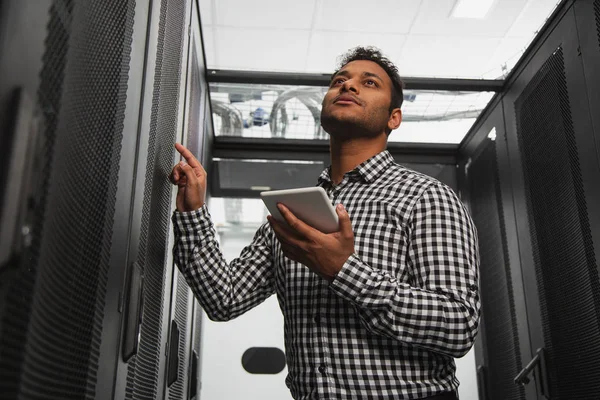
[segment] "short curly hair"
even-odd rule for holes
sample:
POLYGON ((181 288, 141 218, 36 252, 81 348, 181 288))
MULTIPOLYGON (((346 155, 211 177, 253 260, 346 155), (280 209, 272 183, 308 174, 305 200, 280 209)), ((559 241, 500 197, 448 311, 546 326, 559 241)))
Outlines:
POLYGON ((390 113, 393 109, 402 107, 404 99, 403 93, 404 83, 400 77, 397 67, 386 57, 382 53, 378 48, 371 46, 362 47, 361 45, 350 50, 341 56, 340 59, 338 69, 332 74, 331 79, 333 79, 336 75, 344 66, 353 61, 364 60, 371 61, 376 63, 383 68, 391 80, 393 85, 391 98, 390 113))

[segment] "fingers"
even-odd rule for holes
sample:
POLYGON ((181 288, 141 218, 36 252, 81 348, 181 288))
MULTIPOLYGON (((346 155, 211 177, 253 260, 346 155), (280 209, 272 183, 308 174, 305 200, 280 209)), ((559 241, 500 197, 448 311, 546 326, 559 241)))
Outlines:
POLYGON ((309 239, 312 239, 320 233, 319 231, 313 228, 297 218, 286 206, 280 203, 277 206, 281 214, 284 218, 289 226, 294 230, 303 236, 309 239))
POLYGON ((267 218, 277 237, 280 242, 289 244, 296 247, 299 247, 299 243, 303 240, 303 238, 283 223, 279 222, 271 216, 268 216, 267 218))
POLYGON ((190 151, 185 147, 182 145, 176 142, 175 146, 176 150, 182 155, 187 162, 192 168, 199 168, 203 171, 204 171, 203 167, 190 151))
POLYGON ((345 209, 341 203, 336 206, 336 211, 338 216, 340 233, 344 238, 354 238, 353 230, 350 218, 348 213, 345 209))
POLYGON ((187 179, 187 183, 188 185, 192 185, 194 186, 198 184, 198 179, 192 167, 188 164, 186 164, 182 162, 182 163, 178 164, 182 171, 187 179))
POLYGON ((180 164, 176 164, 178 165, 175 165, 170 175, 169 174, 169 179, 174 185, 178 184, 182 175, 184 175, 182 170, 180 164))

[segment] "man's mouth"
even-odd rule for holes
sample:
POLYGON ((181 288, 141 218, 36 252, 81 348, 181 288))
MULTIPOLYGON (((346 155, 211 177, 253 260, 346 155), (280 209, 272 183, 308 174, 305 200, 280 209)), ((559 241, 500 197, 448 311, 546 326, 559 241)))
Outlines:
POLYGON ((350 95, 339 95, 334 101, 334 103, 339 104, 355 104, 360 105, 360 102, 352 96, 350 95))

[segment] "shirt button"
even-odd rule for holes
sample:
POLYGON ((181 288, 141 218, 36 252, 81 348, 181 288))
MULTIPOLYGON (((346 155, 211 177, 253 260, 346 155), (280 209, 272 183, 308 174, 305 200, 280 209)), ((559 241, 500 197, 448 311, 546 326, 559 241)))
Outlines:
POLYGON ((313 318, 314 323, 318 325, 319 324, 321 319, 319 314, 316 314, 313 318))
POLYGON ((325 374, 326 370, 326 366, 323 364, 321 364, 318 368, 318 370, 321 374, 325 374))

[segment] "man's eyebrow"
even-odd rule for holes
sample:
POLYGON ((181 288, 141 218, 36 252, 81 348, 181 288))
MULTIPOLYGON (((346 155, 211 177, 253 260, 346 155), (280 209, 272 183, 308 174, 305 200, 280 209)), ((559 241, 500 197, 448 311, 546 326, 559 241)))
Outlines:
POLYGON ((350 75, 348 71, 346 70, 341 70, 334 74, 331 80, 332 80, 339 76, 348 76, 350 75))
POLYGON ((376 78, 382 82, 383 82, 383 79, 378 75, 374 73, 368 72, 363 72, 363 74, 361 75, 368 77, 372 77, 376 78))
MULTIPOLYGON (((361 75, 364 77, 372 77, 377 79, 382 82, 384 81, 380 76, 374 73, 365 71, 361 75)), ((332 82, 336 77, 341 76, 348 76, 351 74, 346 70, 341 70, 334 75, 331 80, 332 82)))

